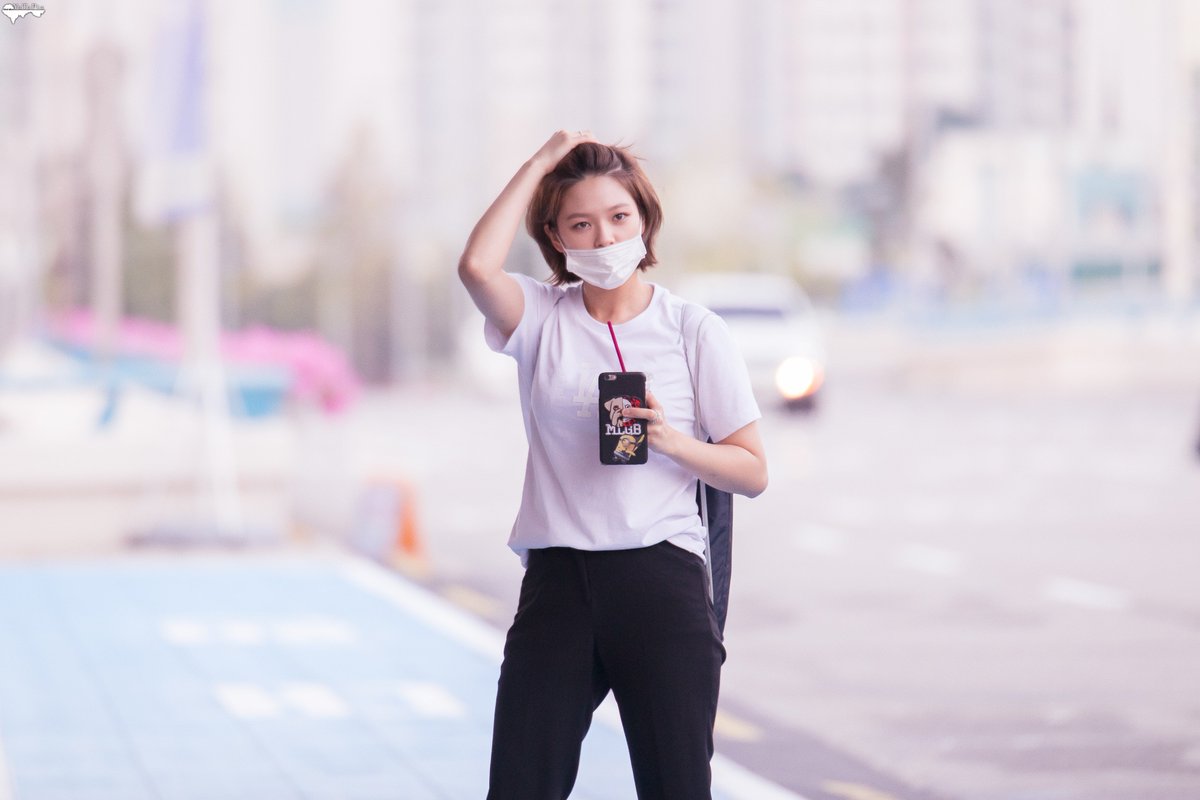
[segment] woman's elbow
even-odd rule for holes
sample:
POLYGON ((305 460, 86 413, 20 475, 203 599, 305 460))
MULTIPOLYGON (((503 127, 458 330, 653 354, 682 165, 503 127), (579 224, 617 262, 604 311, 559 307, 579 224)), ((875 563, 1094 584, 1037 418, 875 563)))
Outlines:
POLYGON ((480 282, 484 271, 478 260, 464 253, 458 263, 458 274, 460 279, 465 285, 469 285, 480 282))
POLYGON ((765 491, 769 483, 767 469, 765 464, 762 464, 752 479, 744 494, 747 498, 755 498, 765 491))

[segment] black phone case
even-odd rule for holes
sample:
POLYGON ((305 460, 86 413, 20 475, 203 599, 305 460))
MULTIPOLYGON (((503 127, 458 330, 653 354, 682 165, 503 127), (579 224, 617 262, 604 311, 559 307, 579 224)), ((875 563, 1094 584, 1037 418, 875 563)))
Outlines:
POLYGON ((609 465, 646 464, 648 455, 648 446, 646 442, 647 421, 639 419, 624 419, 623 410, 631 406, 646 408, 646 378, 643 372, 606 372, 599 375, 599 452, 601 464, 609 465))

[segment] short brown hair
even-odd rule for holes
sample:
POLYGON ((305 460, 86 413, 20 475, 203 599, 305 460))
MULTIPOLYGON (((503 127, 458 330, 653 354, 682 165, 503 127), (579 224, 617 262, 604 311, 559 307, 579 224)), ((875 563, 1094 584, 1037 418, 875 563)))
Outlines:
POLYGON ((657 263, 653 243, 662 223, 662 210, 657 194, 635 157, 626 148, 586 142, 575 146, 540 182, 527 212, 526 225, 529 234, 536 242, 553 273, 551 282, 556 285, 575 283, 582 280, 566 268, 564 255, 555 248, 546 230, 546 225, 555 230, 563 197, 567 190, 585 178, 600 175, 612 176, 627 190, 634 200, 644 226, 642 235, 647 252, 637 269, 643 270, 657 263))

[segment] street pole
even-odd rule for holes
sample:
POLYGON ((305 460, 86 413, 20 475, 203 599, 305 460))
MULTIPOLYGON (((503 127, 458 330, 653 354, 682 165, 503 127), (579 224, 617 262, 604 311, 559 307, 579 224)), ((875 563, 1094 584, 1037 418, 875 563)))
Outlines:
POLYGON ((1165 146, 1161 149, 1163 252, 1163 277, 1165 294, 1171 307, 1183 307, 1196 299, 1198 275, 1196 224, 1200 219, 1196 204, 1200 199, 1200 159, 1197 155, 1200 137, 1200 49, 1195 37, 1200 34, 1200 13, 1190 0, 1173 0, 1168 18, 1173 29, 1163 53, 1166 82, 1165 93, 1166 105, 1165 146))
POLYGON ((176 234, 176 257, 179 274, 177 304, 186 343, 186 352, 180 375, 180 395, 196 403, 200 416, 198 429, 201 440, 199 467, 202 505, 207 501, 208 507, 201 510, 201 525, 213 527, 212 533, 202 538, 230 538, 239 536, 243 522, 236 477, 237 473, 229 399, 229 385, 220 352, 219 290, 219 242, 216 215, 211 207, 193 212, 180 221, 176 234))
POLYGON ((208 19, 204 0, 195 0, 173 10, 164 33, 162 69, 167 72, 160 101, 164 106, 162 150, 155 165, 162 183, 152 212, 174 225, 177 280, 176 311, 184 345, 175 394, 193 408, 197 442, 185 441, 195 472, 197 488, 193 516, 161 521, 136 539, 143 543, 178 544, 245 543, 252 537, 244 528, 238 483, 229 386, 220 348, 220 240, 210 142, 207 130, 209 55, 215 49, 208 46, 208 19))
POLYGON ((116 349, 117 330, 121 312, 122 276, 122 233, 121 202, 123 162, 123 149, 121 144, 119 91, 121 83, 121 67, 119 51, 108 42, 96 46, 89 59, 90 134, 87 149, 87 166, 90 189, 90 241, 92 280, 91 293, 95 354, 99 362, 110 368, 116 349))

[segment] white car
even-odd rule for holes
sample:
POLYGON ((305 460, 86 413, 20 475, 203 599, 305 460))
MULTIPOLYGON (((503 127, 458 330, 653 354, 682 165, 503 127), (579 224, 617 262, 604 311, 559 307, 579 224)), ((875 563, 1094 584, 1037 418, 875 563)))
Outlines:
POLYGON ((800 410, 812 410, 825 378, 825 346, 810 299, 797 282, 782 275, 755 273, 706 273, 687 277, 678 287, 678 294, 685 299, 704 305, 722 317, 742 350, 760 406, 782 401, 787 407, 800 410))

